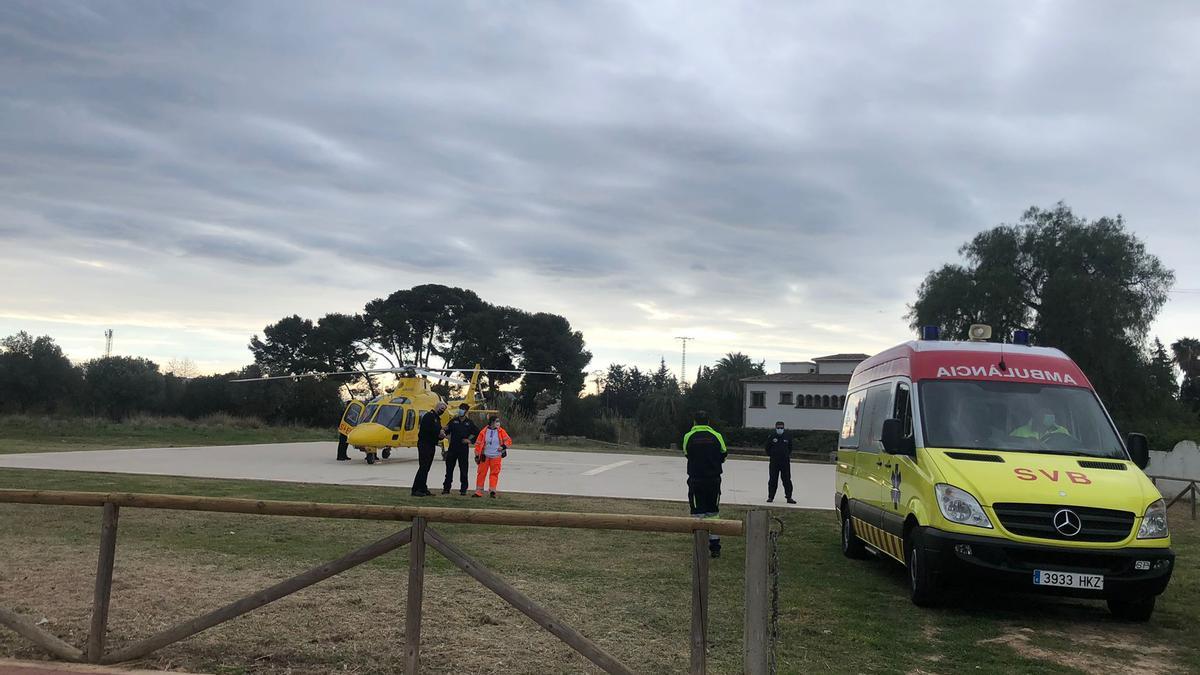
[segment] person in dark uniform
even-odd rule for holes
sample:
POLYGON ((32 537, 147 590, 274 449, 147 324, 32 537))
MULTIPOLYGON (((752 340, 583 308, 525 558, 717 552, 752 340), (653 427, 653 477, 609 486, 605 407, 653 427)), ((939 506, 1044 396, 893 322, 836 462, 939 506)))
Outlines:
MULTIPOLYGON (((690 511, 694 518, 714 519, 719 517, 720 492, 723 468, 727 453, 726 445, 721 434, 709 426, 707 414, 703 411, 697 411, 694 416, 694 426, 683 437, 682 449, 687 459, 687 480, 690 511)), ((719 536, 709 532, 709 548, 712 559, 720 556, 721 545, 719 536)))
POLYGON ((438 443, 446 436, 441 423, 441 414, 446 410, 447 406, 445 402, 439 401, 433 410, 426 412, 420 419, 417 444, 419 465, 412 487, 412 495, 424 497, 433 495, 427 487, 427 478, 433 462, 438 443))
POLYGON ((443 452, 446 470, 442 494, 450 494, 455 465, 458 466, 460 477, 460 495, 466 495, 468 484, 468 457, 471 453, 471 448, 480 430, 468 416, 469 404, 463 403, 459 407, 455 417, 450 420, 446 427, 446 432, 448 440, 448 448, 443 452))
POLYGON ((782 481, 786 500, 791 505, 797 503, 793 498, 793 485, 790 474, 790 458, 793 448, 793 439, 786 429, 783 421, 778 421, 775 426, 775 433, 767 440, 765 449, 769 459, 768 504, 774 501, 780 477, 782 481))
POLYGON ((351 458, 347 455, 348 445, 348 433, 358 421, 358 415, 362 410, 356 411, 352 414, 351 411, 357 406, 361 409, 361 404, 357 401, 352 399, 348 402, 341 419, 339 426, 337 453, 337 461, 349 461, 351 458))

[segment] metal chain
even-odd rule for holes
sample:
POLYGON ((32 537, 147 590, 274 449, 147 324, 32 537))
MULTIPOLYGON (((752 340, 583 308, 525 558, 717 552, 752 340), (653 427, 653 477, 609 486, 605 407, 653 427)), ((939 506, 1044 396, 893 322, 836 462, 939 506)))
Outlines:
POLYGON ((772 675, 776 674, 777 670, 776 655, 775 651, 779 635, 779 624, 780 604, 779 599, 780 585, 779 540, 784 528, 782 520, 777 517, 772 516, 772 520, 777 524, 778 528, 772 527, 769 531, 768 537, 770 553, 769 562, 769 572, 771 587, 771 612, 769 624, 768 672, 772 675))

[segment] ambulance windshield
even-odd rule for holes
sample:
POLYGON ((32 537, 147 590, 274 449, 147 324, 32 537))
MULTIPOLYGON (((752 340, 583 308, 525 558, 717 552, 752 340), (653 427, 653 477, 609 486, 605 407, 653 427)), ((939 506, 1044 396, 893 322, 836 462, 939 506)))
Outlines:
POLYGON ((1066 386, 990 381, 941 380, 920 382, 920 398, 926 447, 978 449, 1005 451, 1079 455, 1119 459, 1127 458, 1117 435, 1093 393, 1087 389, 1066 386))

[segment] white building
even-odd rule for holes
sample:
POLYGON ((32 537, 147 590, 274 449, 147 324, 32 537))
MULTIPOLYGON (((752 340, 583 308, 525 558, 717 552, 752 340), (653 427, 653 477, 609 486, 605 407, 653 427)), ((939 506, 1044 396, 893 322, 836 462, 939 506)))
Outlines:
POLYGON ((869 356, 865 354, 836 354, 802 362, 782 362, 778 373, 742 379, 745 406, 743 424, 747 427, 770 428, 781 419, 789 429, 837 430, 841 428, 843 408, 850 378, 855 367, 869 356))

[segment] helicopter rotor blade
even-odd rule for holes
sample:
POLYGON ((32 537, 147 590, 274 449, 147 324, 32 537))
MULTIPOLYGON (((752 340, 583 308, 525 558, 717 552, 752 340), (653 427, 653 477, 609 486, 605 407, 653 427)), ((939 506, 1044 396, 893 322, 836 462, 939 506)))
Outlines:
MULTIPOLYGON (((500 369, 484 369, 480 368, 479 372, 484 373, 510 373, 533 374, 558 375, 558 373, 547 371, 514 370, 500 369)), ((429 370, 444 372, 474 372, 474 368, 444 368, 440 369, 434 368, 430 368, 429 370)))
MULTIPOLYGON (((356 375, 360 376, 369 374, 420 372, 422 369, 415 367, 398 367, 396 368, 386 368, 344 371, 314 372, 297 374, 234 379, 230 382, 253 382, 273 380, 334 376, 356 375)), ((434 376, 441 377, 439 374, 434 376)))
POLYGON ((303 378, 350 375, 361 375, 363 371, 337 371, 335 372, 319 372, 272 376, 265 376, 249 378, 241 378, 229 380, 231 382, 241 383, 288 379, 293 380, 303 378))
POLYGON ((419 368, 413 368, 413 372, 425 377, 461 386, 469 385, 470 383, 462 379, 436 373, 429 369, 419 368))

